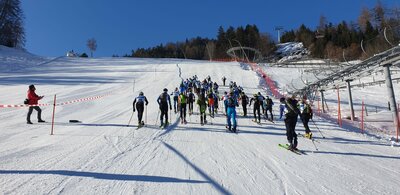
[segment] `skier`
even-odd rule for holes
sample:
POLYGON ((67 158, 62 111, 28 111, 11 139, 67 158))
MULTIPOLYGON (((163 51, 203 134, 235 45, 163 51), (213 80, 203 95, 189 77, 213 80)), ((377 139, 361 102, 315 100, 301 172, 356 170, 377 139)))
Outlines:
POLYGON ((164 88, 163 91, 163 93, 158 97, 157 102, 158 102, 161 114, 160 115, 160 120, 161 124, 160 127, 164 128, 168 126, 169 125, 168 118, 168 104, 171 111, 172 110, 171 101, 170 102, 170 97, 168 94, 168 89, 164 88), (165 124, 163 123, 163 119, 165 115, 165 124))
POLYGON ((205 94, 203 93, 201 93, 198 98, 197 103, 199 107, 200 117, 201 125, 203 125, 207 123, 206 116, 207 101, 205 97, 205 94))
POLYGON ((208 108, 210 116, 210 117, 214 118, 214 108, 215 104, 214 100, 215 102, 214 96, 212 91, 210 90, 209 94, 207 95, 208 99, 208 108))
POLYGON ((236 98, 235 97, 233 92, 230 92, 230 95, 228 96, 227 103, 227 123, 229 131, 236 132, 237 128, 236 115, 236 107, 240 106, 239 105, 236 98), (232 122, 233 124, 233 129, 232 126, 232 122))
POLYGON ((178 103, 179 91, 177 87, 176 87, 174 92, 170 94, 173 95, 174 107, 174 113, 177 113, 178 107, 178 103))
POLYGON ((280 104, 279 108, 280 112, 280 116, 279 119, 282 119, 284 113, 285 105, 285 99, 286 98, 282 97, 280 99, 280 104))
POLYGON ((263 115, 265 112, 265 107, 263 103, 265 99, 264 95, 263 97, 261 93, 262 92, 258 92, 258 94, 257 94, 262 110, 263 115))
POLYGON ((224 86, 225 86, 226 78, 225 76, 222 77, 223 85, 224 86))
POLYGON ((193 104, 195 101, 195 96, 191 89, 189 89, 188 99, 187 103, 188 101, 189 107, 189 115, 193 114, 193 104))
POLYGON ((30 85, 27 94, 28 103, 26 104, 30 105, 29 108, 27 115, 27 124, 33 124, 30 119, 31 114, 32 114, 34 108, 36 110, 38 114, 37 117, 39 123, 41 123, 45 122, 41 117, 41 113, 42 111, 40 107, 38 106, 37 105, 39 100, 40 100, 45 96, 38 96, 35 92, 36 89, 34 85, 30 85), (33 106, 34 105, 35 105, 37 106, 33 106))
POLYGON ((299 108, 301 115, 301 119, 305 128, 305 137, 311 139, 312 139, 312 134, 311 132, 308 124, 310 119, 312 119, 313 113, 312 114, 312 109, 309 103, 304 99, 302 99, 302 100, 299 104, 299 108))
POLYGON ((286 133, 289 147, 289 150, 296 150, 298 144, 297 139, 297 135, 295 131, 295 129, 297 121, 298 116, 300 112, 297 106, 298 103, 294 95, 290 98, 287 98, 284 102, 285 106, 284 113, 285 118, 284 120, 286 128, 286 133))
POLYGON ((213 93, 214 103, 214 107, 215 115, 218 111, 219 107, 219 98, 218 93, 213 93))
POLYGON ((187 123, 186 118, 186 109, 187 99, 187 95, 183 92, 181 92, 179 96, 180 110, 180 116, 181 124, 185 124, 187 123))
POLYGON ((269 112, 271 116, 270 122, 271 121, 273 121, 272 107, 274 104, 271 98, 268 97, 270 96, 267 96, 265 102, 266 103, 265 106, 265 115, 267 120, 269 120, 268 113, 269 112))
POLYGON ((228 97, 228 95, 226 91, 225 91, 223 96, 221 97, 221 101, 222 100, 224 104, 225 114, 225 116, 227 112, 227 108, 226 101, 228 97))
POLYGON ((251 105, 254 100, 253 112, 254 116, 254 120, 252 121, 259 123, 261 123, 261 119, 260 108, 261 104, 260 99, 257 94, 254 94, 252 98, 251 97, 249 106, 251 106, 251 105), (258 122, 257 119, 257 117, 258 118, 258 122), (258 114, 258 117, 257 116, 258 114))
POLYGON ((241 101, 243 109, 243 116, 247 116, 247 104, 249 103, 249 99, 247 95, 246 96, 245 92, 242 92, 241 95, 241 101))
POLYGON ((138 98, 137 96, 133 102, 133 112, 135 112, 135 106, 138 113, 138 125, 139 127, 144 126, 144 121, 142 121, 144 109, 144 103, 147 107, 148 103, 148 101, 146 97, 143 92, 140 92, 138 98), (135 105, 136 103, 136 107, 135 105))

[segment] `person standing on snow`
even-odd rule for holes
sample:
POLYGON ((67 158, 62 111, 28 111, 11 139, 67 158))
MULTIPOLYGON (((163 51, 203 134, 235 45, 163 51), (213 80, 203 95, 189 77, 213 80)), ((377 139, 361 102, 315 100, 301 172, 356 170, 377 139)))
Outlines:
POLYGON ((284 114, 285 104, 285 98, 283 97, 280 98, 280 103, 279 107, 280 115, 279 119, 283 119, 282 118, 284 114))
POLYGON ((267 96, 265 102, 266 102, 265 107, 265 115, 267 120, 269 120, 268 113, 269 112, 271 116, 270 122, 271 121, 273 121, 272 107, 274 104, 271 98, 268 97, 270 96, 267 96))
POLYGON ((169 125, 168 118, 168 104, 171 111, 172 110, 171 101, 170 102, 170 97, 168 94, 168 89, 164 88, 163 91, 163 93, 158 97, 157 102, 158 102, 161 114, 160 115, 160 120, 161 124, 160 127, 166 127, 169 125), (163 123, 163 119, 165 115, 165 124, 163 123))
POLYGON ((207 104, 207 100, 204 93, 200 93, 199 97, 198 95, 197 103, 199 107, 200 117, 201 126, 202 125, 207 124, 206 115, 207 104))
POLYGON ((186 118, 186 110, 187 98, 186 93, 182 92, 181 92, 179 96, 180 110, 180 116, 181 124, 185 124, 187 123, 186 118))
POLYGON ((236 132, 237 128, 236 113, 236 107, 240 106, 239 105, 237 100, 233 92, 230 92, 230 94, 227 99, 227 123, 229 131, 236 132), (232 125, 233 123, 233 127, 232 129, 232 125))
POLYGON ((226 82, 226 77, 224 76, 222 77, 223 85, 224 87, 226 82))
POLYGON ((311 139, 312 139, 312 134, 308 125, 310 118, 311 120, 313 115, 311 106, 305 99, 301 99, 303 100, 299 103, 298 107, 300 111, 301 115, 301 119, 305 128, 305 137, 311 139))
POLYGON ((210 117, 214 118, 214 110, 215 112, 214 108, 215 104, 214 103, 215 99, 214 98, 213 92, 210 90, 209 94, 207 95, 208 103, 208 108, 210 116, 210 117))
POLYGON ((247 104, 249 103, 249 99, 247 95, 246 96, 245 92, 242 92, 241 95, 241 102, 243 109, 243 116, 247 116, 247 104))
POLYGON ((174 112, 177 113, 178 107, 178 103, 179 91, 177 87, 175 90, 171 95, 173 95, 174 107, 174 112))
POLYGON ((297 135, 295 131, 296 124, 297 122, 298 116, 300 112, 297 106, 298 103, 294 95, 290 98, 287 98, 284 103, 285 103, 285 107, 284 111, 285 115, 284 123, 285 121, 287 139, 288 141, 290 151, 291 150, 296 150, 298 144, 297 139, 297 135))
POLYGON ((45 96, 38 96, 35 92, 36 89, 34 85, 30 85, 27 94, 27 96, 29 108, 27 115, 27 124, 33 124, 30 119, 31 113, 32 115, 33 110, 36 110, 38 114, 37 117, 39 123, 42 123, 46 121, 42 120, 41 115, 42 110, 41 109, 39 106, 37 106, 39 100, 40 100, 45 96), (36 106, 33 106, 34 105, 36 106))
POLYGON ((222 102, 223 101, 225 112, 224 114, 226 115, 227 111, 227 108, 226 101, 228 97, 228 95, 226 91, 225 91, 223 96, 221 98, 222 102))
POLYGON ((254 116, 254 120, 252 121, 259 123, 261 123, 261 119, 260 108, 261 104, 260 99, 257 94, 254 94, 252 98, 251 97, 249 106, 251 106, 251 105, 254 100, 253 112, 254 116), (257 119, 258 117, 258 121, 257 119))
POLYGON ((193 104, 195 101, 195 96, 193 92, 192 93, 192 89, 189 89, 188 99, 187 103, 188 101, 189 107, 189 115, 193 114, 193 104))
POLYGON ((138 126, 140 127, 144 125, 144 121, 142 120, 143 116, 144 108, 145 104, 146 106, 148 105, 148 101, 146 97, 143 92, 140 92, 138 98, 137 96, 133 102, 133 112, 135 112, 135 106, 138 113, 138 126))

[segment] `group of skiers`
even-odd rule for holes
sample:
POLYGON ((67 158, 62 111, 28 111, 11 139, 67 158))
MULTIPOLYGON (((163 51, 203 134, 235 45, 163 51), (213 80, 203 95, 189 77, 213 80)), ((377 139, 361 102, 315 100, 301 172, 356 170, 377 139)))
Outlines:
MULTIPOLYGON (((200 120, 201 125, 207 124, 207 108, 211 118, 215 117, 219 109, 219 102, 222 101, 224 106, 224 113, 226 116, 226 128, 230 131, 237 132, 237 116, 236 107, 239 107, 239 101, 243 109, 243 116, 247 117, 247 105, 251 106, 253 102, 253 110, 254 122, 261 123, 261 116, 263 115, 265 119, 273 122, 274 118, 272 110, 274 104, 272 100, 269 96, 264 97, 260 92, 256 93, 250 99, 245 93, 242 87, 238 86, 235 82, 231 81, 229 85, 229 94, 226 90, 221 97, 218 92, 219 87, 217 83, 212 81, 210 75, 202 81, 198 80, 197 74, 191 78, 182 81, 178 89, 177 86, 172 93, 168 95, 168 89, 164 88, 162 92, 157 99, 159 107, 160 127, 164 128, 169 125, 169 120, 168 111, 172 109, 172 105, 170 95, 173 95, 173 105, 175 113, 180 112, 180 120, 182 124, 186 124, 187 104, 189 116, 194 113, 194 102, 198 105, 200 120)), ((299 115, 305 128, 305 137, 311 139, 313 137, 308 124, 313 115, 310 103, 304 98, 299 102, 294 95, 288 98, 280 97, 280 119, 283 119, 285 123, 287 139, 289 143, 289 149, 296 149, 298 144, 295 129, 299 115)), ((35 92, 36 89, 34 85, 30 85, 25 103, 29 105, 29 110, 27 116, 27 123, 32 124, 30 117, 34 109, 38 112, 38 122, 45 122, 41 117, 41 110, 37 103, 45 96, 38 96, 35 92)), ((137 97, 133 100, 133 112, 137 111, 138 123, 138 127, 145 125, 143 119, 143 113, 149 102, 143 92, 141 91, 137 97)), ((224 86, 226 78, 224 76, 222 79, 224 86)))

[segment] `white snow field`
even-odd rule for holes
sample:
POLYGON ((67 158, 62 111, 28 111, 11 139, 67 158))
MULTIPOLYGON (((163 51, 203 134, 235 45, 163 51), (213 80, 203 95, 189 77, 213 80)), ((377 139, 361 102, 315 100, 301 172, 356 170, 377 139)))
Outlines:
MULTIPOLYGON (((261 126, 251 121, 252 117, 238 117, 238 134, 227 132, 225 128, 225 117, 221 112, 204 126, 200 126, 198 112, 188 118, 188 125, 180 124, 178 115, 172 113, 171 125, 166 129, 159 129, 157 98, 165 86, 171 92, 181 81, 179 73, 184 79, 195 75, 202 79, 209 75, 219 84, 223 75, 242 86, 248 95, 258 92, 259 79, 256 73, 235 62, 227 63, 216 63, 205 61, 166 59, 106 58, 93 59, 71 58, 66 57, 53 59, 28 56, 16 59, 20 52, 5 52, 3 47, 0 51, 0 105, 22 104, 29 84, 35 84, 38 94, 46 96, 39 102, 52 104, 55 93, 58 103, 89 97, 107 95, 97 99, 69 104, 56 107, 54 135, 50 135, 52 106, 42 106, 44 123, 37 123, 35 110, 32 115, 33 126, 26 124, 27 108, 0 108, 0 194, 353 194, 400 194, 400 147, 391 146, 390 142, 339 128, 336 124, 316 117, 315 121, 326 139, 324 139, 311 122, 310 127, 314 134, 316 149, 311 141, 299 136, 299 148, 306 153, 299 155, 278 147, 278 143, 287 143, 283 121, 276 119, 275 124, 264 121, 261 126), (142 90, 150 102, 145 113, 146 127, 136 129, 137 118, 135 114, 129 127, 127 125, 132 113, 132 100, 142 90), (72 119, 81 121, 81 123, 68 123, 72 119), (22 68, 9 68, 12 63, 22 68)), ((297 125, 297 132, 304 133, 304 129, 300 121, 297 125)), ((278 101, 275 100, 275 119, 278 114, 278 101)), ((220 92, 228 89, 221 86, 220 92)), ((237 109, 240 116, 243 110, 237 109)))

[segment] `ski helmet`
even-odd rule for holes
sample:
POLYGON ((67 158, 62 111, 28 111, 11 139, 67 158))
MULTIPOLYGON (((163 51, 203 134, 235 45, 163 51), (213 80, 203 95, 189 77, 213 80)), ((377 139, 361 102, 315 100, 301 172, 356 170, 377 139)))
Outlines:
POLYGON ((139 95, 143 96, 145 94, 142 92, 143 91, 139 92, 139 95))
POLYGON ((166 92, 169 90, 166 88, 164 88, 163 91, 166 92))

